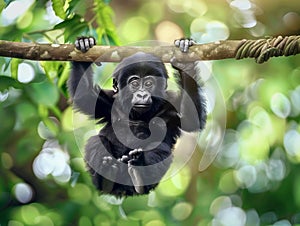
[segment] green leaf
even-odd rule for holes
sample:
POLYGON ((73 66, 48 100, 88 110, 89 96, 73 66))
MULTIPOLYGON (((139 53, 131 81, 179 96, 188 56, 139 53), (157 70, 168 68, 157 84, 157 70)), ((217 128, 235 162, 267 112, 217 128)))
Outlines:
POLYGON ((85 14, 87 9, 86 10, 87 3, 84 1, 70 1, 69 4, 68 10, 68 14, 76 13, 74 14, 79 15, 82 17, 84 17, 85 14))
POLYGON ((75 26, 71 29, 65 31, 65 39, 69 41, 72 40, 72 41, 76 39, 77 38, 79 34, 86 33, 87 33, 88 29, 88 26, 84 23, 81 22, 75 26))
POLYGON ((117 35, 116 28, 114 24, 112 19, 113 17, 113 11, 110 6, 105 3, 107 1, 101 0, 96 0, 95 3, 96 7, 95 8, 96 20, 98 24, 98 27, 97 31, 100 40, 103 40, 103 36, 107 36, 104 43, 109 44, 120 45, 120 43, 119 39, 117 35), (110 39, 112 42, 114 43, 110 43, 110 39))
POLYGON ((6 5, 4 1, 2 0, 0 0, 0 13, 1 13, 3 9, 4 9, 6 5))
POLYGON ((52 6, 54 11, 56 15, 62 19, 65 19, 66 18, 66 14, 64 10, 64 1, 62 0, 52 0, 52 6))
POLYGON ((48 81, 43 81, 45 82, 37 83, 33 83, 26 86, 26 90, 28 94, 35 103, 51 107, 52 106, 54 106, 57 102, 59 98, 59 93, 57 89, 53 84, 48 81))
POLYGON ((21 59, 13 58, 11 61, 11 76, 12 78, 17 79, 18 73, 18 67, 22 60, 21 59))
POLYGON ((58 24, 53 28, 56 29, 65 29, 64 34, 65 40, 67 41, 71 41, 73 42, 77 36, 81 34, 84 31, 88 31, 88 24, 84 21, 82 21, 82 18, 78 15, 76 15, 70 19, 64 21, 58 24))
POLYGON ((6 7, 12 2, 16 0, 4 0, 4 1, 6 5, 5 7, 6 7))
POLYGON ((66 82, 69 76, 70 69, 69 65, 70 65, 69 63, 67 67, 66 65, 62 70, 62 71, 59 76, 58 85, 59 88, 61 88, 66 82))
POLYGON ((10 87, 13 87, 17 89, 21 89, 23 88, 23 84, 22 84, 16 80, 10 77, 6 76, 0 76, 0 92, 6 90, 10 87))
POLYGON ((11 60, 13 59, 11 58, 2 58, 1 57, 0 62, 4 67, 3 66, 2 71, 5 71, 9 68, 11 60))
POLYGON ((32 119, 37 116, 37 110, 35 106, 35 105, 26 100, 22 101, 24 102, 18 104, 15 108, 16 111, 19 124, 20 127, 26 129, 26 125, 27 127, 29 123, 32 123, 32 119), (27 126, 26 123, 26 122, 28 122, 27 126))
MULTIPOLYGON (((16 118, 15 111, 13 107, 7 107, 3 108, 0 104, 0 118, 6 120, 1 120, 0 133, 0 138, 1 136, 0 143, 0 144, 5 143, 6 139, 2 139, 4 138, 8 138, 13 131, 14 125, 15 127, 16 118)), ((1 81, 0 83, 1 85, 1 81)))
POLYGON ((41 138, 46 140, 49 139, 54 139, 57 135, 59 131, 58 125, 55 119, 53 118, 44 118, 43 121, 40 122, 38 126, 38 133, 41 138))
POLYGON ((61 29, 70 27, 74 26, 80 22, 81 17, 77 15, 76 15, 70 19, 67 19, 58 24, 54 26, 54 30, 57 29, 61 29))

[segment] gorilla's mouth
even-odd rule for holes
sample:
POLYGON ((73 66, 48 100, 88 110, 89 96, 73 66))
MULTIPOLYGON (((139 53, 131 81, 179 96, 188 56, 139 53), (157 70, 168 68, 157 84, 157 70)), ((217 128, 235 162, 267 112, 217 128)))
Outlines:
POLYGON ((137 108, 146 108, 150 107, 150 104, 136 104, 132 107, 137 108))
POLYGON ((135 104, 133 107, 134 110, 138 112, 143 112, 148 110, 149 108, 150 110, 151 104, 135 104))

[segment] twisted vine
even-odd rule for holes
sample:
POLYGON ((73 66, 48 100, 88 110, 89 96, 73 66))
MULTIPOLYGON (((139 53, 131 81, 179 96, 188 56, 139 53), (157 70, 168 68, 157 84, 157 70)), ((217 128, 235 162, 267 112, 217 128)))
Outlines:
POLYGON ((252 40, 243 40, 240 45, 237 49, 235 57, 236 59, 251 58, 255 58, 256 62, 260 64, 268 61, 271 57, 286 56, 297 55, 300 51, 300 36, 287 36, 285 37, 279 36, 275 38, 266 39, 252 40))

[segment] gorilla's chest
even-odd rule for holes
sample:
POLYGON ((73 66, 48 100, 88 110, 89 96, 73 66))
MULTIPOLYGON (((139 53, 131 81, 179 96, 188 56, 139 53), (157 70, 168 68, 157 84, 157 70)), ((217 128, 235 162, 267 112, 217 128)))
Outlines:
POLYGON ((159 144, 166 141, 167 137, 173 137, 177 135, 179 130, 176 125, 170 126, 169 124, 170 122, 160 117, 154 117, 148 122, 141 121, 137 120, 117 120, 111 124, 104 127, 100 132, 100 134, 109 134, 109 136, 106 136, 110 142, 114 146, 118 146, 119 148, 131 150, 137 148, 142 148, 150 145, 154 143, 159 144))

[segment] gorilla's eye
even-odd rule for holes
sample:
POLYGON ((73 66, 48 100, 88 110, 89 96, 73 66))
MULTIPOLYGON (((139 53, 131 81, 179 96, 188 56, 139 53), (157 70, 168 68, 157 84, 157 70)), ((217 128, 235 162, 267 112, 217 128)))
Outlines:
POLYGON ((146 88, 151 88, 153 85, 153 81, 151 80, 147 80, 144 84, 146 88))
POLYGON ((156 81, 153 76, 149 75, 150 76, 147 76, 144 78, 143 85, 146 89, 149 89, 155 86, 156 82, 156 81))
POLYGON ((140 84, 140 77, 136 75, 133 75, 129 77, 127 81, 127 85, 128 84, 130 88, 135 89, 139 88, 140 84))
POLYGON ((130 82, 130 85, 134 88, 138 88, 139 87, 139 83, 138 80, 134 80, 130 82))

